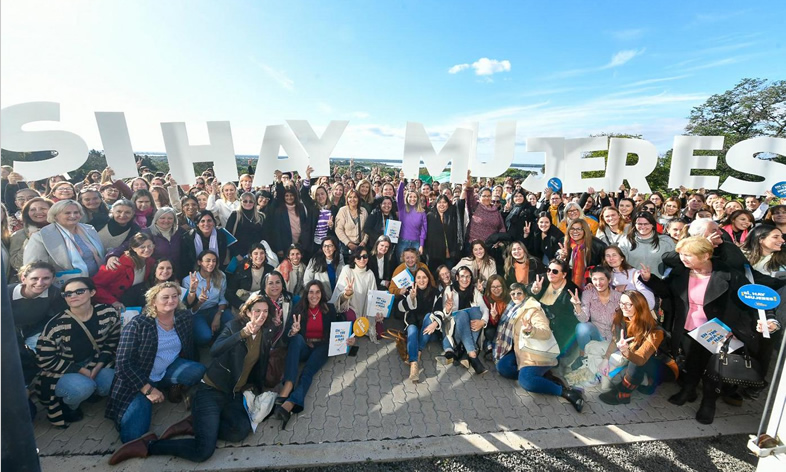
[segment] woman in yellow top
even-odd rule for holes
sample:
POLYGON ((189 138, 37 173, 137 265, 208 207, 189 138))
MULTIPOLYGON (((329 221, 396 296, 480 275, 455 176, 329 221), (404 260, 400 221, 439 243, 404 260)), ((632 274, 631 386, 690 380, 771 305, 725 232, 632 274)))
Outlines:
POLYGON ((571 202, 565 205, 564 217, 557 227, 565 234, 568 222, 578 219, 586 221, 593 235, 596 234, 599 226, 599 222, 593 218, 585 215, 580 206, 576 202, 571 202))

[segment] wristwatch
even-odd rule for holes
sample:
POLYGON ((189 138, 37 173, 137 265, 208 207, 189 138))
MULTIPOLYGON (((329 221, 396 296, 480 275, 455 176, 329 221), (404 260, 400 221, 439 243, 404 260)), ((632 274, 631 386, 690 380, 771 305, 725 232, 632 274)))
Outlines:
POLYGON ((147 396, 151 394, 154 388, 152 385, 151 385, 145 393, 144 391, 144 395, 147 396))

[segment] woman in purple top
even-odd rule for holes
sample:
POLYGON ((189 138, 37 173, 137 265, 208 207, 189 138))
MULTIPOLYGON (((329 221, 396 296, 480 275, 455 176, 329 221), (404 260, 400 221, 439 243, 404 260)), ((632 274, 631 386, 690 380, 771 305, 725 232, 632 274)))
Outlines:
POLYGON ((403 170, 399 174, 400 181, 397 196, 397 203, 399 218, 401 222, 401 228, 396 252, 397 260, 401 260, 401 256, 404 250, 408 248, 416 248, 421 256, 423 252, 427 229, 427 217, 425 209, 422 205, 418 192, 413 190, 405 192, 406 183, 403 170))
POLYGON ((491 235, 498 233, 506 233, 507 231, 504 221, 500 212, 496 206, 492 205, 492 191, 487 187, 482 188, 479 192, 479 199, 475 194, 472 186, 470 173, 468 171, 466 186, 466 193, 467 203, 471 217, 468 231, 470 236, 465 241, 473 241, 477 239, 481 240, 485 242, 491 235))

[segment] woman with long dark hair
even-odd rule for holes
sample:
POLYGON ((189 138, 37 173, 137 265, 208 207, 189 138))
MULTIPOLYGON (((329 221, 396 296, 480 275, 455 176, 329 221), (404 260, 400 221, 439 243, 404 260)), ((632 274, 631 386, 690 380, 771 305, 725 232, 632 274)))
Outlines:
POLYGON ((208 249, 201 252, 197 258, 197 270, 191 273, 183 279, 182 286, 187 292, 185 300, 186 305, 194 315, 194 340, 198 346, 203 346, 208 344, 219 335, 224 325, 230 321, 233 316, 226 297, 227 282, 224 274, 218 267, 218 255, 213 251, 208 249))
POLYGON ((407 295, 403 297, 399 303, 399 309, 404 315, 404 319, 407 336, 407 342, 408 362, 410 366, 409 380, 414 383, 419 382, 420 368, 420 361, 422 350, 426 348, 427 344, 436 330, 441 330, 443 317, 434 314, 441 306, 441 294, 434 286, 429 276, 428 269, 418 268, 414 275, 414 284, 407 295))
POLYGON ((96 285, 96 293, 95 300, 100 303, 110 304, 119 312, 123 312, 129 301, 133 300, 135 291, 133 287, 143 283, 149 276, 155 261, 153 257, 155 244, 151 237, 143 233, 138 233, 130 241, 128 250, 119 257, 115 268, 111 269, 103 264, 93 279, 96 285))
POLYGON ((328 298, 331 298, 337 282, 337 278, 343 268, 344 264, 339 253, 339 244, 337 239, 332 236, 328 236, 323 242, 320 250, 316 252, 307 265, 304 275, 304 282, 309 282, 313 280, 317 280, 323 284, 328 298))
POLYGON ((226 229, 237 239, 236 243, 229 247, 229 251, 231 256, 236 258, 238 262, 242 262, 243 258, 250 253, 250 249, 254 243, 258 243, 264 238, 263 227, 265 219, 264 215, 259 212, 257 208, 256 198, 253 193, 247 192, 241 195, 240 200, 240 204, 237 209, 230 214, 226 223, 226 229))
POLYGON ((203 210, 198 213, 195 222, 197 226, 184 234, 181 243, 180 267, 178 267, 180 277, 183 278, 196 268, 197 256, 207 249, 217 254, 218 260, 219 268, 223 269, 225 266, 224 262, 227 258, 228 248, 228 242, 225 232, 217 230, 217 222, 211 211, 203 210))
POLYGON ((478 356, 478 348, 477 344, 481 330, 488 326, 489 312, 483 298, 483 294, 476 286, 473 274, 469 267, 464 266, 459 268, 456 273, 456 280, 452 286, 445 289, 443 293, 443 312, 447 322, 443 330, 443 344, 446 359, 450 362, 456 357, 457 349, 462 346, 470 359, 461 361, 466 368, 472 367, 477 375, 488 371, 478 356))
POLYGON ((442 264, 453 266, 459 258, 461 253, 461 245, 458 237, 460 229, 458 210, 458 206, 452 204, 451 199, 443 194, 437 197, 433 209, 427 214, 427 231, 424 249, 424 254, 426 255, 429 269, 433 271, 442 264))
POLYGON ((549 212, 541 212, 538 216, 535 225, 525 223, 523 232, 525 245, 530 253, 545 265, 551 260, 555 258, 559 250, 559 246, 565 238, 565 234, 552 224, 549 212))
POLYGON ((642 264, 649 266, 656 275, 663 277, 666 269, 662 255, 675 250, 675 244, 670 236, 658 234, 656 229, 657 223, 653 215, 647 212, 639 212, 633 216, 633 225, 626 238, 620 242, 619 246, 625 255, 629 264, 634 267, 638 267, 642 264))
POLYGON ((570 220, 567 226, 568 230, 563 245, 558 252, 558 258, 568 262, 571 271, 570 278, 573 283, 580 288, 583 289, 586 284, 586 271, 589 267, 599 265, 603 259, 603 251, 607 245, 600 240, 593 237, 593 233, 587 223, 584 219, 570 220))

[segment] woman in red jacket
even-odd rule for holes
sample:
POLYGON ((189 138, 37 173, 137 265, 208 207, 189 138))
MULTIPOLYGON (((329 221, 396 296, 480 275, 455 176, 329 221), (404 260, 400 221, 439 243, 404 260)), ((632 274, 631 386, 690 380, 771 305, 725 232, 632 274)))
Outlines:
POLYGON ((150 236, 144 233, 137 233, 130 241, 128 250, 119 258, 117 267, 111 271, 106 265, 102 265, 99 270, 93 278, 96 288, 96 294, 94 298, 97 303, 111 304, 120 313, 126 308, 121 300, 131 287, 143 283, 147 280, 155 263, 152 257, 155 245, 150 236))

